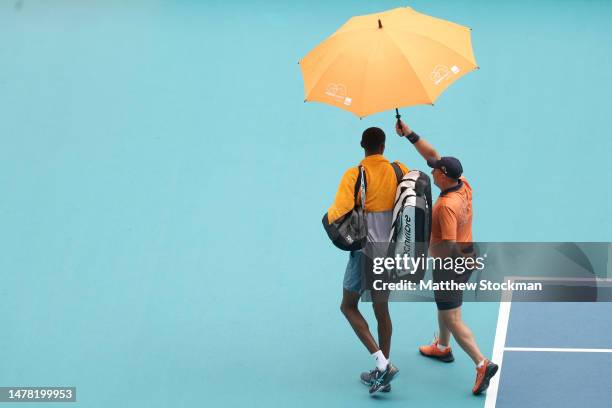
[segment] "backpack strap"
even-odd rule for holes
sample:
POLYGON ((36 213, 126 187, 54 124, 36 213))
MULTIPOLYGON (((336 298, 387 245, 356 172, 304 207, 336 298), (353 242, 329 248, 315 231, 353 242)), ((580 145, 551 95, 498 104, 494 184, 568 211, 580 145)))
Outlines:
POLYGON ((403 176, 403 172, 398 163, 396 162, 391 163, 391 164, 394 170, 396 177, 398 185, 401 183, 403 176))
POLYGON ((354 202, 356 206, 357 204, 357 198, 362 186, 362 172, 363 174, 363 181, 362 204, 362 209, 365 205, 365 190, 367 187, 367 180, 363 166, 359 165, 358 168, 358 176, 355 184, 354 191, 354 202))

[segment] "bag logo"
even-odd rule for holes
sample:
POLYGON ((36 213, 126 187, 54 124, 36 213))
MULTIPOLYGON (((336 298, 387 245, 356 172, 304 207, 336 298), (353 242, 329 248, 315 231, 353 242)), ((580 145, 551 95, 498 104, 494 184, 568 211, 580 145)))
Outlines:
POLYGON ((405 215, 405 221, 404 219, 405 224, 404 231, 404 253, 411 253, 411 247, 412 239, 411 232, 412 234, 411 227, 411 217, 407 215, 405 215))

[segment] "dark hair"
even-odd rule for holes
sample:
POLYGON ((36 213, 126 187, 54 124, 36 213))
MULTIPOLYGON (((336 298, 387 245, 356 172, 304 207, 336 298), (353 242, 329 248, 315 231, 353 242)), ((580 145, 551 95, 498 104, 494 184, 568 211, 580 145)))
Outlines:
POLYGON ((365 150, 370 152, 378 150, 385 142, 385 134, 383 130, 377 127, 370 127, 363 132, 361 141, 361 145, 365 150))

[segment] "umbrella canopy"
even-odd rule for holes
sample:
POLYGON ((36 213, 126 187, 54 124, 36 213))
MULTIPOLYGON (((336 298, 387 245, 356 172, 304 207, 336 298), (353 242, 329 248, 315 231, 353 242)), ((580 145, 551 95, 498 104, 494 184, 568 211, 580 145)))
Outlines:
POLYGON ((353 17, 331 36, 311 51, 299 62, 304 80, 305 100, 326 103, 351 112, 360 117, 398 107, 422 104, 432 104, 447 87, 467 73, 478 68, 472 50, 470 28, 423 14, 406 7, 368 15, 353 17))

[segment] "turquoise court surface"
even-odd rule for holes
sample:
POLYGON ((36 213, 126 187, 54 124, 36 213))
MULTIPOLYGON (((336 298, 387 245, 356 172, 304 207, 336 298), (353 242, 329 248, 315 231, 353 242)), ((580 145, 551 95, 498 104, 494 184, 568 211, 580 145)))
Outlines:
MULTIPOLYGON (((474 239, 481 241, 612 241, 609 98, 612 93, 612 1, 545 1, 332 1, 117 1, 22 0, 0 2, 0 278, 2 386, 64 385, 77 387, 77 402, 65 406, 94 408, 121 407, 253 406, 448 407, 576 407, 579 389, 584 407, 604 407, 612 398, 609 383, 612 353, 535 353, 505 349, 539 347, 612 348, 611 303, 573 307, 553 304, 554 325, 531 327, 527 319, 543 319, 544 308, 527 304, 513 305, 507 314, 503 367, 496 399, 470 395, 475 373, 471 360, 457 349, 455 364, 444 366, 418 356, 417 346, 430 340, 436 327, 433 303, 392 303, 394 326, 392 360, 401 370, 390 394, 371 398, 357 377, 372 366, 372 361, 338 310, 346 255, 331 246, 319 222, 331 203, 343 172, 362 158, 359 138, 365 127, 380 126, 387 133, 386 157, 426 171, 423 162, 409 145, 394 134, 394 111, 358 119, 349 113, 320 104, 303 103, 303 87, 298 60, 352 16, 403 6, 473 27, 473 46, 480 69, 451 86, 435 105, 401 109, 403 118, 445 154, 460 157, 474 191, 474 239), (582 315, 597 320, 593 326, 577 326, 582 315), (547 395, 546 402, 524 395, 547 395), (535 372, 531 363, 548 369, 535 372)), ((487 356, 493 352, 500 313, 499 303, 468 303, 463 314, 487 356)), ((373 324, 370 305, 361 308, 373 324)))

